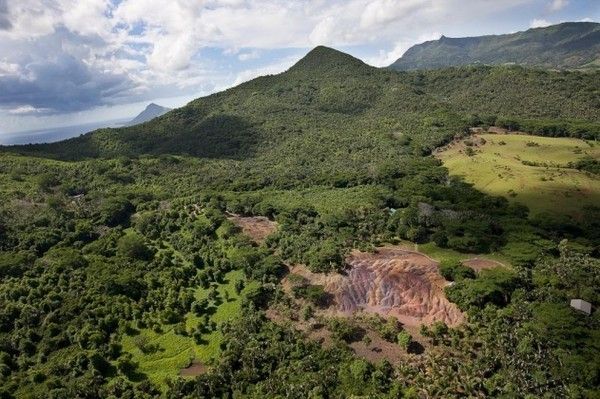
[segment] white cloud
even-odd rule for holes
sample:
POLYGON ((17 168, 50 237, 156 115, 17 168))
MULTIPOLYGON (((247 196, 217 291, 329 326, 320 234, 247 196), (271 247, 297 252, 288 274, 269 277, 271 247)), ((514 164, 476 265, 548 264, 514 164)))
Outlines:
POLYGON ((283 72, 291 67, 298 59, 298 55, 297 55, 287 57, 280 61, 263 67, 246 70, 238 74, 232 84, 231 84, 221 88, 223 89, 234 86, 253 79, 257 77, 266 75, 277 74, 283 72))
POLYGON ((256 50, 251 50, 253 51, 243 52, 238 55, 238 59, 241 61, 243 61, 254 60, 260 58, 260 52, 256 50))
POLYGON ((395 0, 375 0, 367 3, 360 17, 360 27, 369 29, 374 28, 378 28, 384 25, 404 19, 408 18, 417 11, 429 6, 428 1, 418 0, 405 0, 401 1, 395 0))
MULTIPOLYGON (((171 0, 0 0, 0 86, 13 88, 12 94, 2 91, 0 120, 12 109, 14 118, 29 107, 42 110, 66 95, 56 81, 62 79, 68 81, 69 95, 76 100, 56 112, 78 112, 82 109, 143 101, 153 98, 203 93, 243 81, 261 74, 281 72, 298 58, 287 58, 295 48, 298 56, 309 47, 320 44, 349 49, 355 55, 362 51, 367 63, 384 67, 399 58, 411 45, 439 37, 438 31, 458 36, 456 26, 470 33, 500 33, 487 30, 487 24, 518 10, 536 8, 535 12, 548 11, 548 6, 564 8, 569 0, 471 0, 467 8, 462 0, 171 0), (26 100, 23 87, 16 84, 29 80, 26 100), (37 75, 47 77, 48 82, 35 81, 37 75), (70 73, 77 70, 81 76, 70 73)), ((532 21, 533 26, 546 26, 549 22, 539 19, 532 21)), ((509 24, 507 30, 522 29, 517 23, 509 24)), ((540 15, 528 10, 527 19, 540 15)))
POLYGON ((379 54, 375 57, 368 58, 366 62, 371 65, 379 67, 389 66, 391 64, 401 57, 409 48, 416 44, 424 43, 425 41, 436 40, 440 38, 441 34, 437 32, 432 33, 428 33, 421 35, 416 39, 404 39, 396 42, 390 51, 380 50, 379 54))
POLYGON ((8 113, 14 115, 24 115, 41 114, 45 114, 51 111, 51 109, 45 108, 36 108, 30 105, 24 105, 26 106, 22 106, 11 109, 8 110, 8 113))
POLYGON ((5 76, 14 75, 18 74, 20 70, 20 66, 18 64, 0 60, 0 77, 5 76))
POLYGON ((552 25, 552 23, 544 19, 536 19, 538 18, 534 19, 530 22, 530 26, 531 28, 535 28, 546 27, 552 25))
POLYGON ((569 3, 569 0, 553 0, 550 5, 550 10, 553 11, 557 11, 561 10, 566 7, 569 3))

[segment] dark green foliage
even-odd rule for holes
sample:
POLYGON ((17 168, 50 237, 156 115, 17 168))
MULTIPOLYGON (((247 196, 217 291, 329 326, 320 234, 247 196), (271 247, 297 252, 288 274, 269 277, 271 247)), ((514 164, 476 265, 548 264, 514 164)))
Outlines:
POLYGON ((347 342, 352 342, 359 341, 364 334, 364 330, 363 330, 352 321, 346 318, 332 318, 328 320, 328 326, 334 337, 340 340, 347 342))
POLYGON ((573 164, 568 165, 576 169, 585 171, 593 174, 600 175, 600 161, 596 159, 590 157, 586 157, 580 160, 579 160, 573 164))
POLYGON ((132 260, 151 260, 153 253, 152 249, 148 247, 143 237, 135 233, 129 233, 119 238, 117 245, 117 254, 132 260))
POLYGON ((307 300, 313 304, 319 306, 327 306, 329 302, 329 294, 324 290, 323 286, 317 285, 304 284, 300 284, 293 287, 293 291, 294 295, 298 298, 303 298, 307 300))
POLYGON ((262 314, 248 311, 242 319, 234 321, 223 328, 226 344, 220 359, 211 372, 200 376, 195 380, 180 379, 171 384, 169 397, 190 398, 226 397, 243 393, 250 397, 324 397, 341 398, 357 395, 363 395, 367 397, 402 397, 402 386, 395 380, 394 369, 387 363, 374 366, 363 360, 353 358, 348 351, 337 349, 324 349, 319 343, 304 340, 300 334, 281 327, 267 320, 262 314))
MULTIPOLYGON (((591 317, 570 308, 569 301, 574 298, 584 298, 596 306, 600 297, 600 264, 598 260, 568 249, 567 242, 560 244, 560 256, 556 258, 549 257, 535 263, 530 271, 514 276, 509 280, 519 279, 517 285, 522 287, 512 291, 509 302, 501 300, 502 307, 490 306, 469 308, 474 340, 460 340, 457 348, 460 352, 474 350, 478 354, 471 375, 479 374, 476 370, 494 365, 495 371, 486 388, 487 396, 498 396, 501 392, 524 396, 524 390, 537 397, 547 396, 558 397, 567 396, 594 397, 600 376, 600 349, 597 345, 599 326, 596 309, 591 317)), ((451 289, 463 284, 462 291, 472 289, 481 276, 474 280, 465 280, 451 289)), ((486 276, 485 286, 492 280, 494 285, 509 278, 496 276, 486 276)), ((505 294, 513 288, 515 283, 502 283, 505 294)))
POLYGON ((26 271, 32 267, 35 257, 30 253, 20 252, 22 253, 4 252, 0 252, 0 279, 10 277, 21 277, 26 271))
POLYGON ((466 278, 475 278, 475 272, 470 267, 464 266, 461 262, 457 261, 442 261, 439 266, 440 273, 446 280, 451 281, 459 281, 466 278))
POLYGON ((588 22, 569 22, 542 28, 535 28, 522 32, 500 35, 458 38, 450 38, 443 36, 439 40, 427 42, 413 46, 399 59, 389 67, 400 70, 421 69, 428 69, 471 64, 502 64, 511 63, 555 69, 588 68, 598 67, 598 53, 600 49, 598 42, 598 37, 600 30, 600 24, 588 22))
POLYGON ((501 268, 496 268, 481 271, 476 279, 465 279, 457 281, 453 286, 447 288, 446 292, 450 300, 458 304, 461 309, 466 310, 473 306, 478 307, 483 307, 489 303, 499 306, 503 306, 509 303, 512 292, 519 286, 519 277, 512 271, 501 268))
MULTIPOLYGON (((595 369, 577 376, 573 369, 594 360, 595 318, 570 317, 564 305, 571 296, 587 299, 598 305, 597 263, 582 255, 536 263, 541 254, 558 255, 557 244, 564 237, 572 239, 572 245, 592 253, 600 246, 596 210, 583 210, 580 222, 549 217, 527 219, 527 210, 502 198, 488 197, 452 176, 430 152, 477 124, 506 124, 513 128, 544 126, 567 124, 560 134, 589 134, 597 123, 597 74, 546 72, 510 67, 455 68, 442 71, 402 73, 372 68, 349 56, 319 47, 286 73, 257 79, 221 93, 202 98, 150 122, 135 127, 103 130, 57 144, 1 148, 0 178, 0 385, 5 393, 19 397, 158 397, 158 393, 119 344, 122 335, 143 328, 184 334, 184 316, 190 311, 205 319, 226 296, 215 289, 232 269, 242 270, 252 285, 234 287, 243 296, 244 318, 206 328, 223 332, 222 351, 208 373, 194 380, 171 381, 170 397, 401 397, 408 385, 422 396, 441 397, 463 396, 468 392, 480 397, 556 394, 557 387, 548 382, 532 384, 533 379, 564 380, 583 391, 595 386, 595 369), (346 255, 353 248, 365 250, 400 239, 435 242, 441 247, 467 252, 504 251, 523 271, 489 270, 476 277, 454 264, 445 273, 457 282, 447 293, 472 317, 462 333, 437 324, 430 329, 437 346, 476 343, 460 351, 465 357, 446 356, 430 365, 437 380, 467 372, 477 377, 471 386, 448 379, 446 388, 439 388, 427 373, 410 374, 408 364, 398 373, 389 364, 375 365, 354 358, 343 342, 360 340, 365 332, 347 318, 330 321, 336 344, 329 350, 297 333, 271 323, 254 310, 283 295, 279 282, 288 265, 304 263, 313 271, 344 272, 346 255), (253 242, 230 220, 226 210, 245 215, 264 215, 277 222, 277 230, 263 243, 253 242), (544 350, 543 333, 551 337, 548 363, 544 350), (199 287, 208 291, 206 299, 196 300, 193 293, 199 287), (577 327, 572 334, 564 328, 570 322, 577 327), (563 372, 559 363, 571 365, 563 372)), ((312 303, 323 304, 328 299, 323 288, 303 282, 296 291, 312 303)), ((392 343, 402 330, 396 319, 376 322, 373 328, 392 343)), ((317 322, 312 304, 301 313, 310 323, 317 322)), ((189 334, 202 346, 205 332, 202 326, 189 334)), ((144 352, 160 350, 141 342, 144 352)))
POLYGON ((130 215, 135 211, 134 206, 126 198, 118 197, 111 197, 103 202, 100 208, 99 215, 99 222, 112 227, 122 224, 126 224, 130 215))

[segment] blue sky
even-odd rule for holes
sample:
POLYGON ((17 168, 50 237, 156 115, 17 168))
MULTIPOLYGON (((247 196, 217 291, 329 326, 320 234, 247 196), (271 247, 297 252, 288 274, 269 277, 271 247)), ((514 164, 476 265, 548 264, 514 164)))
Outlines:
POLYGON ((506 33, 567 21, 600 21, 600 0, 261 0, 0 0, 0 134, 130 117, 139 112, 151 101, 170 107, 181 106, 191 99, 233 86, 256 76, 284 71, 314 46, 324 44, 347 52, 374 66, 388 66, 411 45, 443 35, 454 37, 506 33))

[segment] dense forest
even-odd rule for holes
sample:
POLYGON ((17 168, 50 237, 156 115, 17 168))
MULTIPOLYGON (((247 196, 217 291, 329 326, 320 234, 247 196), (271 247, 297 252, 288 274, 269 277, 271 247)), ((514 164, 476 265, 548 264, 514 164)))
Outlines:
POLYGON ((554 69, 570 69, 591 70, 600 67, 598 38, 600 34, 600 24, 592 22, 565 22, 553 26, 533 28, 526 31, 507 34, 457 38, 450 38, 443 36, 439 39, 415 45, 409 49, 389 67, 400 70, 432 69, 473 64, 497 65, 504 64, 517 64, 532 67, 554 69))
MULTIPOLYGON (((597 397, 600 393, 600 326, 596 307, 600 302, 600 207, 583 208, 578 218, 547 214, 530 217, 527 207, 481 193, 447 171, 431 152, 455 139, 468 136, 473 126, 500 126, 539 135, 577 137, 598 146, 600 73, 539 71, 513 66, 459 67, 433 71, 402 72, 373 68, 350 56, 319 46, 285 73, 260 78, 192 102, 147 123, 120 129, 104 129, 54 144, 0 147, 0 398, 83 398, 336 397, 597 397), (277 323, 267 316, 272 305, 287 306, 291 300, 279 284, 289 265, 303 264, 315 273, 344 273, 346 256, 353 248, 372 252, 376 246, 404 241, 432 246, 451 253, 492 254, 508 261, 512 267, 474 273, 454 261, 441 264, 442 275, 450 282, 445 295, 467 315, 468 323, 452 329, 440 322, 422 328, 420 333, 430 349, 411 361, 374 363, 355 355, 349 347, 356 335, 350 322, 330 321, 334 344, 325 347, 286 323, 277 323), (195 348, 210 348, 209 370, 193 378, 176 377, 159 381, 144 373, 134 353, 159 354, 161 350, 141 337, 166 334, 195 348), (263 242, 252 242, 229 217, 233 215, 269 217, 279 228, 263 242), (594 304, 591 317, 570 309, 568 300, 577 297, 594 304), (214 316, 229 303, 240 305, 233 318, 222 321, 214 316), (231 282, 231 272, 239 272, 240 278, 231 282)), ((393 328, 390 340, 407 347, 410 338, 393 328)), ((320 301, 319 287, 308 287, 301 295, 320 301)), ((595 170, 594 159, 577 167, 595 170)))

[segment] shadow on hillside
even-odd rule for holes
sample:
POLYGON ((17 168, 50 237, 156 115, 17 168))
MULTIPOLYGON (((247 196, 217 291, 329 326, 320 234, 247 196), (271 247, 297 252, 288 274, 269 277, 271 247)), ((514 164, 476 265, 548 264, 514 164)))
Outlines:
POLYGON ((217 115, 206 117, 190 111, 182 109, 170 113, 165 116, 143 124, 129 127, 96 130, 78 137, 53 143, 9 146, 0 146, 0 153, 9 152, 24 155, 69 161, 74 161, 93 158, 135 157, 145 155, 184 155, 204 158, 227 159, 244 159, 252 157, 257 153, 261 144, 262 134, 254 125, 241 117, 229 115, 217 115))

